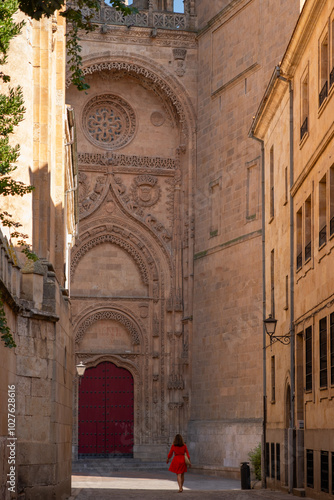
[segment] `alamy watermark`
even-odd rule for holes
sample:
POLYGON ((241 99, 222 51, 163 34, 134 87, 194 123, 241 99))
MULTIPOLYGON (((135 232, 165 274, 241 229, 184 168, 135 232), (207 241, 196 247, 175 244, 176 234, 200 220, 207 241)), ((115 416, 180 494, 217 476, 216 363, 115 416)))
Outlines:
POLYGON ((17 439, 16 434, 16 398, 15 385, 8 385, 8 445, 7 443, 8 451, 8 457, 9 473, 7 474, 8 478, 7 480, 8 490, 15 493, 16 489, 16 443, 17 439))

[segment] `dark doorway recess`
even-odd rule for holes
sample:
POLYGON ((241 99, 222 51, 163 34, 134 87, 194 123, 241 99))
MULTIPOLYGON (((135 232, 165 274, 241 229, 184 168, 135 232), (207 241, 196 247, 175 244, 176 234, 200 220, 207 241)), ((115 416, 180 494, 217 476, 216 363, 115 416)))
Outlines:
POLYGON ((79 439, 79 458, 94 457, 132 456, 133 450, 134 404, 134 390, 133 378, 130 372, 124 368, 120 368, 110 362, 102 362, 95 367, 87 368, 79 389, 79 423, 78 427, 79 439))

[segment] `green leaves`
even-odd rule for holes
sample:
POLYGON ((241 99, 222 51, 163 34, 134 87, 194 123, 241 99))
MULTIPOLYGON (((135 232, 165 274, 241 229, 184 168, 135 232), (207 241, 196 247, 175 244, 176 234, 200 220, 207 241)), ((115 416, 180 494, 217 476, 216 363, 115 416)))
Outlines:
POLYGON ((0 331, 1 339, 4 343, 6 347, 11 348, 15 348, 16 344, 12 335, 9 327, 8 326, 3 303, 0 297, 0 331))

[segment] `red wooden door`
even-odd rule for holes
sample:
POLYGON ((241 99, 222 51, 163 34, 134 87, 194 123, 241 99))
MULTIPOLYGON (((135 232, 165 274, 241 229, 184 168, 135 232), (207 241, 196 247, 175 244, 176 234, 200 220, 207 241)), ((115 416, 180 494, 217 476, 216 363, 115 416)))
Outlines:
POLYGON ((134 421, 133 398, 133 378, 130 372, 123 368, 119 368, 110 362, 104 362, 92 368, 87 368, 81 382, 79 390, 79 421, 78 425, 79 455, 101 456, 132 455, 133 449, 133 427, 134 421))

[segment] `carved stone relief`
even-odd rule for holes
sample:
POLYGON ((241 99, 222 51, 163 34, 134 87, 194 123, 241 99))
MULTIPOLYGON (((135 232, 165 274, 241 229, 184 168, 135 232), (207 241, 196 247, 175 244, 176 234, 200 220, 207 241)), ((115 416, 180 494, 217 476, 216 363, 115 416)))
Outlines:
POLYGON ((182 77, 185 73, 185 59, 187 52, 187 50, 182 48, 175 48, 173 49, 173 53, 175 64, 175 73, 180 77, 182 77))
POLYGON ((150 157, 144 156, 130 155, 126 155, 115 153, 88 153, 78 152, 78 161, 79 165, 97 165, 106 166, 111 165, 124 166, 133 168, 160 169, 175 170, 176 166, 176 161, 171 158, 150 157))
POLYGON ((171 373, 168 379, 167 388, 170 390, 183 390, 184 388, 184 382, 183 378, 181 374, 171 373))
POLYGON ((133 109, 125 100, 118 96, 111 94, 103 94, 94 97, 88 101, 83 110, 82 119, 83 130, 88 140, 95 145, 104 149, 113 150, 123 147, 133 140, 136 128, 136 117, 133 109))
POLYGON ((148 207, 155 205, 158 201, 160 197, 161 193, 161 188, 157 185, 158 179, 151 175, 141 175, 136 177, 135 178, 131 190, 132 198, 139 206, 148 207))
POLYGON ((123 314, 118 311, 108 310, 106 311, 100 311, 95 313, 91 315, 83 321, 77 331, 75 338, 75 341, 78 345, 84 335, 87 328, 97 321, 105 319, 110 319, 119 322, 124 325, 131 335, 133 345, 140 345, 140 337, 135 325, 130 319, 123 314))

